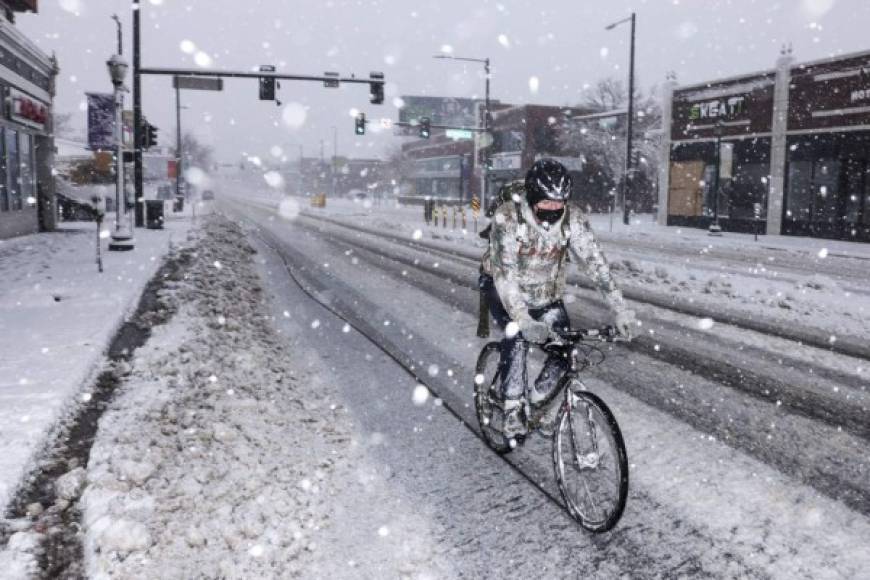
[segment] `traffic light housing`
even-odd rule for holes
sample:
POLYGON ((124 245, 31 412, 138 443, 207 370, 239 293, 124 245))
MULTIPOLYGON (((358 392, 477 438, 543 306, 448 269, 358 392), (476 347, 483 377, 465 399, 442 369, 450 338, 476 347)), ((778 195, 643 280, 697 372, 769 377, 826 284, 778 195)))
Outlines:
POLYGON ((366 129, 365 124, 366 126, 366 118, 364 113, 358 113, 355 118, 355 135, 364 135, 366 129))
MULTIPOLYGON (((273 101, 276 99, 276 79, 273 77, 259 77, 259 99, 273 101)), ((262 65, 259 67, 261 72, 275 72, 275 66, 271 65, 262 65)))
POLYGON ((420 138, 429 139, 431 134, 431 123, 429 117, 424 117, 420 119, 419 134, 420 138))
POLYGON ((370 82, 370 103, 381 105, 384 101, 384 74, 381 72, 370 72, 370 80, 379 82, 370 82))
POLYGON ((152 147, 156 146, 158 143, 158 128, 155 126, 150 124, 146 124, 146 149, 152 147))

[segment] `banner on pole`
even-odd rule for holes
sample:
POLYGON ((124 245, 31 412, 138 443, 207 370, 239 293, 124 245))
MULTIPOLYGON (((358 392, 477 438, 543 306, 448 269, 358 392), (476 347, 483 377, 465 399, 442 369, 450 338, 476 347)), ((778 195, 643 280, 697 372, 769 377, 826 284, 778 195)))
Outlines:
POLYGON ((114 135, 114 98, 112 94, 86 93, 88 107, 87 114, 88 136, 88 147, 92 150, 115 150, 114 135))

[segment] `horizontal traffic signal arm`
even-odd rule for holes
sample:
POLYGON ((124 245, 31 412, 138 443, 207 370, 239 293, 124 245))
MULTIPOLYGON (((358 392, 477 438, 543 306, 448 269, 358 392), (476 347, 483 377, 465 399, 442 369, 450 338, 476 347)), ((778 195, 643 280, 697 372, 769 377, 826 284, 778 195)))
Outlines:
POLYGON ((162 75, 195 76, 217 78, 251 78, 255 79, 271 77, 280 80, 310 81, 314 82, 337 81, 341 83, 376 84, 382 86, 386 83, 383 77, 366 78, 353 76, 349 77, 341 77, 287 74, 279 72, 253 71, 233 71, 215 70, 144 67, 140 69, 140 74, 153 75, 162 75))
MULTIPOLYGON (((430 123, 429 125, 430 129, 446 129, 461 130, 480 133, 486 132, 486 129, 475 127, 469 127, 445 125, 436 124, 430 123)), ((420 127, 420 123, 400 122, 393 122, 391 126, 409 127, 416 128, 420 127)))

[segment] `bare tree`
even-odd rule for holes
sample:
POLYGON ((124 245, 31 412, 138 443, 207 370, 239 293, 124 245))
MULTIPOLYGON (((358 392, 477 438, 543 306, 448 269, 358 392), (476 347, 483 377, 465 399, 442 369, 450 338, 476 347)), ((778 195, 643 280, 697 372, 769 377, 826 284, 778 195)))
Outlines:
POLYGON ((194 135, 190 133, 184 133, 182 139, 183 165, 186 167, 195 166, 205 170, 210 170, 213 165, 214 150, 212 146, 203 143, 194 135))
MULTIPOLYGON (((586 178, 612 194, 623 178, 625 163, 625 110, 627 102, 627 90, 621 81, 611 78, 601 80, 587 90, 582 97, 580 106, 598 112, 614 111, 614 116, 584 120, 564 120, 559 133, 560 145, 571 154, 585 158, 586 178)), ((661 125, 661 107, 655 96, 656 90, 652 89, 648 95, 637 90, 634 100, 633 149, 635 156, 633 193, 635 197, 636 207, 649 208, 655 198, 655 186, 659 161, 658 137, 657 131, 661 125)), ((601 206, 605 201, 598 199, 596 205, 601 206)))

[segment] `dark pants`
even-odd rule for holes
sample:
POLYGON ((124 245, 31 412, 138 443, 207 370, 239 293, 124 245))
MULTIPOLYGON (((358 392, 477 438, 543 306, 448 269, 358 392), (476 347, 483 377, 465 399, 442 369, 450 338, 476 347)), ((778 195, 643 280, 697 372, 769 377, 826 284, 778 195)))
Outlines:
MULTIPOLYGON (((501 341, 499 370, 502 378, 503 395, 509 399, 519 399, 524 395, 527 382, 527 373, 526 366, 529 343, 519 333, 512 337, 506 337, 501 341)), ((551 392, 558 378, 568 369, 568 363, 561 355, 549 355, 541 372, 535 382, 535 390, 540 395, 551 392)), ((479 280, 479 287, 486 297, 491 315, 503 331, 511 319, 504 307, 491 276, 481 273, 479 280)), ((529 309, 530 316, 536 320, 541 320, 549 324, 551 328, 566 329, 570 328, 570 321, 563 302, 559 300, 542 308, 529 309)))

